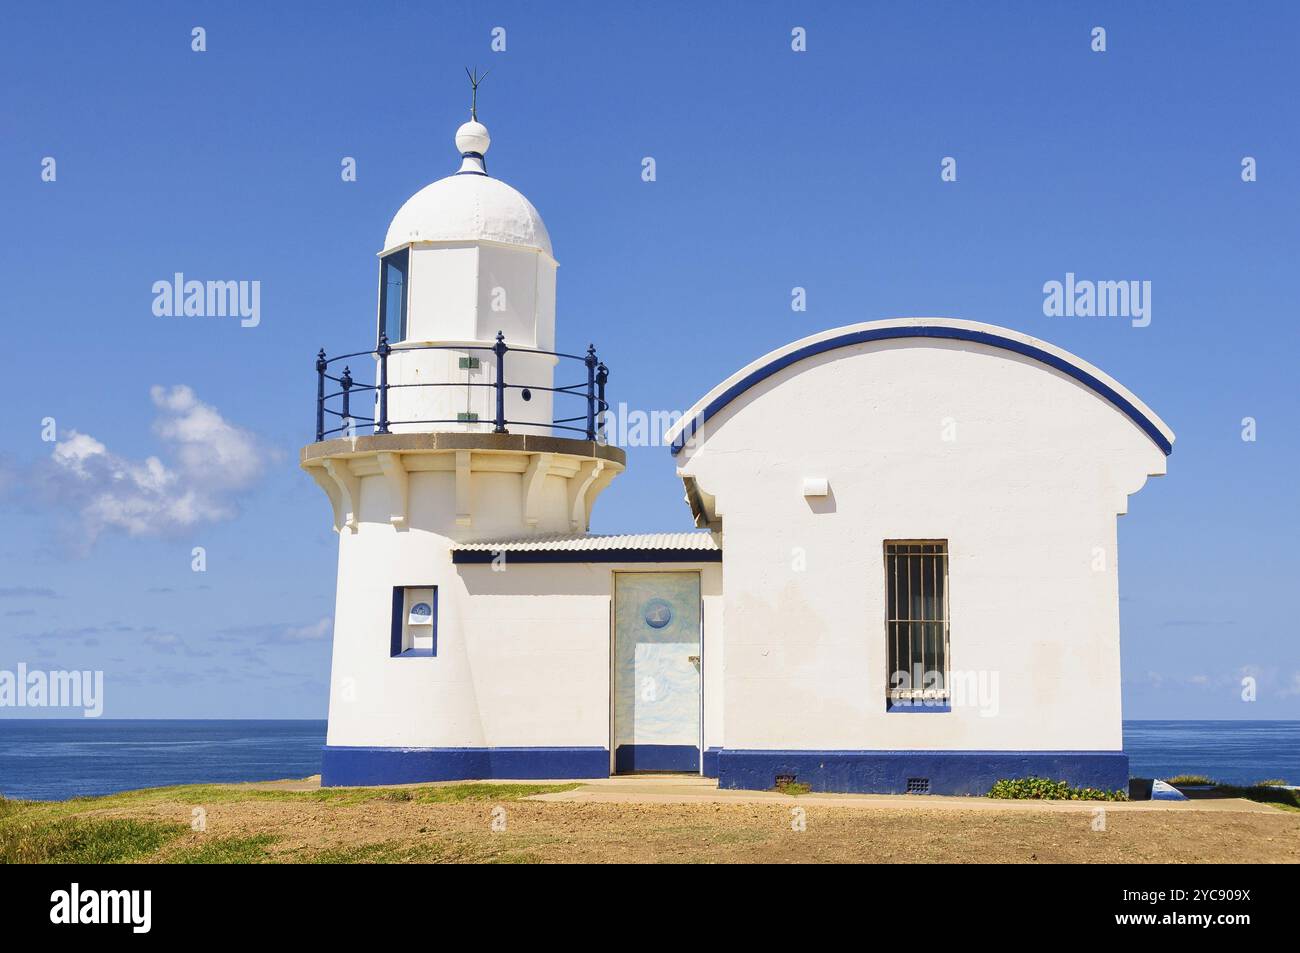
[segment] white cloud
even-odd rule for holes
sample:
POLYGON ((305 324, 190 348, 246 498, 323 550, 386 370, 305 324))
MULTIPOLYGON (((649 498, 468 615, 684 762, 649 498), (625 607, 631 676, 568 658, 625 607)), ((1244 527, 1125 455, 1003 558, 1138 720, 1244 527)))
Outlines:
POLYGON ((136 461, 117 455, 92 436, 71 430, 55 446, 51 456, 52 471, 44 487, 60 504, 78 512, 87 546, 108 530, 121 530, 132 536, 160 536, 182 531, 204 523, 230 519, 238 512, 233 497, 256 482, 265 467, 267 454, 253 434, 226 421, 215 408, 199 400, 190 387, 179 385, 171 388, 153 387, 149 393, 158 413, 153 430, 163 444, 168 462, 155 455, 136 461))
POLYGON ((324 617, 315 623, 298 627, 290 627, 285 630, 284 637, 285 641, 311 641, 323 639, 329 637, 332 632, 333 620, 329 617, 324 617))
POLYGON ((225 484, 232 486, 244 486, 255 480, 260 474, 264 461, 251 434, 226 422, 214 408, 199 401, 188 386, 178 385, 169 390, 160 386, 151 387, 150 395, 153 403, 165 413, 155 421, 154 428, 160 439, 173 445, 181 468, 192 473, 216 473, 225 484))

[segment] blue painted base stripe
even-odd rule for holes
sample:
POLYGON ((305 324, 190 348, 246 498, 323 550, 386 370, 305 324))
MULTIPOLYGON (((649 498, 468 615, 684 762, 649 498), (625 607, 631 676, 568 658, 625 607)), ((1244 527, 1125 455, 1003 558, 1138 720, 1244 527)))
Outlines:
POLYGON ((453 780, 602 778, 609 776, 609 751, 602 747, 408 748, 326 746, 322 750, 322 786, 365 786, 453 780))
POLYGON ((930 793, 952 795, 986 795, 998 779, 1036 776, 1068 781, 1072 786, 1127 790, 1129 778, 1128 756, 1116 751, 846 751, 740 750, 723 748, 716 753, 720 789, 771 790, 778 775, 793 775, 797 782, 809 785, 813 791, 871 793, 906 793, 909 779, 928 778, 930 793))
MULTIPOLYGON (((776 751, 708 748, 703 754, 704 775, 718 778, 720 788, 763 790, 772 789, 777 775, 792 775, 818 792, 905 793, 909 778, 928 778, 931 794, 984 795, 998 779, 1036 776, 1065 780, 1073 785, 1110 789, 1128 789, 1128 757, 1121 752, 1071 751, 776 751)), ((609 751, 599 747, 452 748, 323 747, 322 784, 326 786, 380 785, 455 780, 600 778, 609 776, 609 751)), ((699 771, 699 750, 693 746, 619 746, 619 770, 699 771)))
POLYGON ((700 770, 700 752, 698 746, 690 745, 636 744, 618 746, 615 753, 615 767, 617 773, 624 773, 652 771, 686 772, 695 773, 700 770))

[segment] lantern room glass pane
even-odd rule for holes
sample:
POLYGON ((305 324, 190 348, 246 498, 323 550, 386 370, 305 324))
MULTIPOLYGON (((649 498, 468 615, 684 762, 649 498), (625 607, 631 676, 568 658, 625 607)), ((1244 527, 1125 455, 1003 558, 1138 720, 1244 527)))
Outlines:
POLYGON ((409 256, 409 249, 403 249, 387 256, 381 260, 380 325, 391 344, 403 340, 407 337, 407 312, 409 256))

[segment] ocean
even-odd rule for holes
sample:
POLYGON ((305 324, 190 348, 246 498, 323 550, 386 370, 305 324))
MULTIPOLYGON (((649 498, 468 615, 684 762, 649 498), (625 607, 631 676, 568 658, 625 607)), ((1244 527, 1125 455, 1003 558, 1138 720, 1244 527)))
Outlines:
MULTIPOLYGON (((253 781, 305 777, 319 772, 326 721, 246 720, 64 720, 0 719, 0 795, 17 799, 56 800, 139 788, 193 783, 253 781)), ((1131 773, 1138 777, 1167 777, 1180 773, 1204 774, 1223 782, 1246 784, 1273 777, 1300 784, 1300 721, 1131 721, 1124 724, 1125 748, 1131 759, 1131 773)))
POLYGON ((209 782, 228 782, 300 778, 319 773, 326 730, 325 720, 118 720, 84 719, 0 719, 0 795, 16 799, 59 800, 77 796, 91 796, 138 788, 209 782))

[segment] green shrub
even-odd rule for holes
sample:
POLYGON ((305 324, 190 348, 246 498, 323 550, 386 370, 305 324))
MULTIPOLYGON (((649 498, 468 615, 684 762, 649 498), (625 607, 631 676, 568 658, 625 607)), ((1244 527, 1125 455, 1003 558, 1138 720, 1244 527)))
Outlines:
POLYGON ((1196 774, 1180 774, 1167 779, 1166 783, 1176 787, 1182 785, 1215 785, 1217 782, 1207 776, 1196 774))
POLYGON ((1128 799, 1127 791, 1109 791, 1087 787, 1081 788, 1072 787, 1064 780, 1055 781, 1046 778, 1028 777, 1030 778, 1000 779, 994 784, 988 796, 993 798, 1012 799, 1084 800, 1095 801, 1124 801, 1128 799))
POLYGON ((1255 787, 1285 787, 1289 786, 1289 782, 1281 779, 1267 779, 1256 782, 1255 787))

